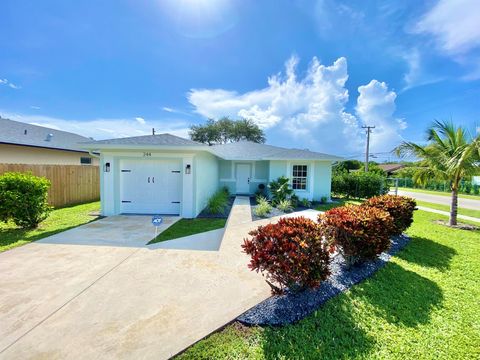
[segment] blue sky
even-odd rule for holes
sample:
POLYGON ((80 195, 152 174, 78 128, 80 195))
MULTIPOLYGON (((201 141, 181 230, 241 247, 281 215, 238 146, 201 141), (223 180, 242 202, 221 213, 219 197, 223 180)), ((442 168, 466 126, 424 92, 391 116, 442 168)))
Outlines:
POLYGON ((365 140, 362 124, 377 125, 372 137, 372 150, 380 160, 388 160, 390 150, 402 140, 421 141, 425 128, 435 119, 451 119, 474 130, 480 122, 480 4, 477 0, 406 1, 373 1, 187 0, 43 1, 3 0, 0 4, 0 116, 67 130, 98 139, 146 134, 153 126, 160 132, 169 132, 185 136, 190 125, 225 115, 251 118, 263 127, 271 144, 303 148, 352 157, 361 157, 365 140))

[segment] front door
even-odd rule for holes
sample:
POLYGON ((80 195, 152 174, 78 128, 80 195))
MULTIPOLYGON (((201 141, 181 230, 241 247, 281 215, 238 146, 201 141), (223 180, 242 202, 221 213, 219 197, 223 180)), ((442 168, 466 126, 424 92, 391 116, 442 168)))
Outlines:
POLYGON ((249 164, 237 164, 236 167, 236 193, 239 194, 248 194, 250 191, 250 185, 249 187, 250 179, 251 165, 249 164))

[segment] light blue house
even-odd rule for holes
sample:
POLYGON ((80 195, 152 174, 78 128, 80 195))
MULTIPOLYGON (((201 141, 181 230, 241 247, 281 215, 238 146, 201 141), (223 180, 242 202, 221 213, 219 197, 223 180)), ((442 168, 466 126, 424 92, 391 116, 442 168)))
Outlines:
POLYGON ((332 162, 342 159, 335 156, 305 150, 291 149, 243 141, 229 144, 209 146, 169 134, 161 134, 90 142, 82 145, 91 152, 100 153, 101 185, 101 214, 107 216, 125 213, 146 214, 177 214, 186 218, 196 217, 205 207, 212 194, 222 186, 227 186, 232 194, 250 195, 255 193, 261 184, 265 185, 281 176, 289 177, 292 188, 300 199, 319 200, 323 197, 330 199, 332 162))

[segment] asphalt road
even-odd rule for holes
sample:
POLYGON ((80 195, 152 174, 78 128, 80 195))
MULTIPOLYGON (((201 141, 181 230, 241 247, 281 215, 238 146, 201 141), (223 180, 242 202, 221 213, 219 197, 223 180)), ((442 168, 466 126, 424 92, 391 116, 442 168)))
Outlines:
MULTIPOLYGON (((411 192, 402 190, 398 190, 398 195, 403 195, 411 197, 421 201, 451 206, 450 205, 451 198, 448 196, 436 195, 428 193, 411 192)), ((458 205, 459 207, 467 209, 480 210, 480 200, 468 199, 458 197, 458 205)))

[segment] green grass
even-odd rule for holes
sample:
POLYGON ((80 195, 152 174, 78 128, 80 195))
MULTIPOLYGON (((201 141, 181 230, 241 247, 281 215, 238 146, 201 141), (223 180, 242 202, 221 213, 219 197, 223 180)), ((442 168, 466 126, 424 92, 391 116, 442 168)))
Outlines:
POLYGON ((0 252, 2 252, 46 237, 72 228, 92 221, 99 217, 90 215, 90 213, 100 210, 100 202, 94 202, 53 210, 47 219, 40 223, 36 229, 23 229, 16 227, 12 222, 4 223, 0 222, 0 252))
POLYGON ((172 225, 164 231, 158 235, 155 239, 151 240, 148 244, 151 244, 173 239, 187 236, 195 234, 213 230, 223 228, 226 223, 226 219, 218 218, 197 218, 195 219, 181 219, 172 225))
POLYGON ((357 199, 341 198, 340 199, 336 198, 338 199, 333 199, 333 201, 334 202, 317 205, 315 209, 321 211, 326 211, 332 208, 333 208, 349 204, 357 205, 361 203, 362 201, 357 199))
MULTIPOLYGON (((450 212, 450 206, 441 204, 437 204, 418 200, 416 200, 418 206, 422 206, 427 207, 434 209, 450 212)), ((475 217, 480 219, 480 210, 475 210, 462 208, 458 208, 458 214, 474 217, 475 217)))
MULTIPOLYGON (((398 189, 400 190, 413 192, 424 193, 443 196, 450 197, 451 197, 451 193, 447 192, 430 190, 423 189, 409 188, 399 187, 398 189)), ((460 194, 458 194, 458 197, 463 198, 476 200, 480 200, 480 195, 460 194)), ((389 189, 393 191, 395 189, 393 186, 389 189)))
POLYGON ((480 359, 480 314, 478 310, 480 267, 480 232, 455 229, 433 223, 437 219, 447 219, 443 216, 417 210, 414 223, 408 231, 413 240, 389 263, 372 277, 329 301, 312 315, 295 324, 280 328, 260 327, 245 328, 237 324, 231 325, 201 341, 180 355, 180 359, 437 359, 480 359))

